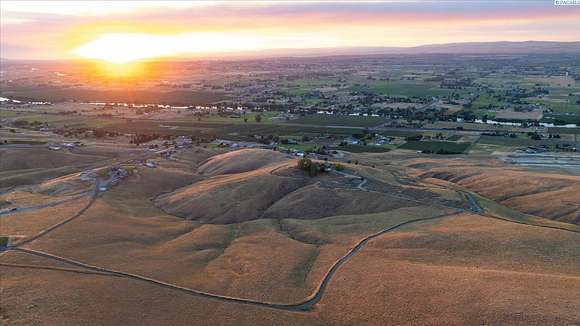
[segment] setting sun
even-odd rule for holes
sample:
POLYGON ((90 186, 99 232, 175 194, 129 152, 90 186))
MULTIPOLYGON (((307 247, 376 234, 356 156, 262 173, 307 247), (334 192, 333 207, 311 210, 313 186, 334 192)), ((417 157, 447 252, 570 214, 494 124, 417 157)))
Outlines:
POLYGON ((158 35, 127 33, 117 33, 113 34, 105 34, 73 50, 72 54, 88 59, 98 59, 113 63, 120 64, 148 58, 171 57, 183 54, 208 53, 214 52, 264 49, 272 41, 264 37, 255 36, 217 33, 187 33, 172 35, 158 35))
POLYGON ((166 38, 137 34, 110 34, 108 35, 103 35, 94 40, 72 51, 73 54, 89 59, 100 59, 117 65, 126 63, 137 60, 149 58, 166 56, 176 54, 179 50, 174 43, 166 38))
POLYGON ((230 31, 226 32, 193 32, 174 34, 120 33, 109 33, 100 35, 93 40, 72 50, 71 54, 87 59, 96 59, 119 64, 144 59, 166 57, 191 56, 208 54, 266 50, 276 48, 299 48, 304 47, 313 48, 338 46, 337 38, 330 35, 313 33, 309 37, 277 36, 268 31, 263 31, 254 33, 230 31))
POLYGON ((122 62, 98 61, 95 63, 98 70, 99 70, 99 74, 103 77, 111 79, 121 79, 133 77, 141 76, 145 74, 145 63, 137 61, 122 62))

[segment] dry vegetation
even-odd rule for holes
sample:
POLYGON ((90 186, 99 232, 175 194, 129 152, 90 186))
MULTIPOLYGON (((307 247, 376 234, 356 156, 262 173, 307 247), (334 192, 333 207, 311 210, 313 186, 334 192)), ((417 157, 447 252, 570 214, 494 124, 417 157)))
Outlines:
MULTIPOLYGON (((414 160, 397 152, 386 154, 362 154, 345 158, 361 161, 359 165, 344 163, 348 172, 366 178, 365 188, 341 175, 333 173, 311 177, 295 168, 295 160, 271 150, 243 150, 218 154, 207 149, 195 148, 181 151, 174 160, 154 159, 157 168, 139 167, 134 174, 99 196, 90 208, 77 219, 31 243, 27 247, 95 265, 132 273, 207 292, 269 302, 294 303, 312 294, 331 265, 365 236, 404 222, 427 217, 444 216, 440 219, 409 224, 373 239, 336 272, 319 304, 311 312, 291 312, 212 300, 133 280, 96 273, 11 250, 0 255, 3 293, 1 317, 13 325, 44 324, 72 325, 92 324, 323 325, 442 324, 572 324, 580 322, 580 264, 580 234, 516 224, 459 211, 468 206, 450 183, 436 178, 449 180, 516 209, 524 206, 542 210, 529 213, 572 222, 570 215, 546 203, 558 194, 575 193, 577 184, 575 177, 537 174, 538 181, 518 181, 522 172, 490 168, 489 175, 478 164, 496 164, 488 162, 414 160), (540 183, 548 185, 541 192, 525 193, 540 183), (542 194, 547 197, 535 197, 526 205, 521 199, 542 194), (446 163, 451 175, 441 175, 446 163), (503 180, 492 177, 502 171, 503 180), (495 185, 505 179, 503 187, 495 185)), ((84 197, 64 205, 0 217, 3 235, 28 236, 77 212, 88 200, 84 197)), ((78 181, 78 170, 4 195, 0 199, 22 205, 55 200, 87 189, 90 184, 78 181)))
POLYGON ((444 161, 435 163, 424 163, 412 164, 414 168, 422 171, 420 177, 446 180, 471 190, 485 197, 524 213, 548 218, 562 222, 580 224, 580 177, 537 172, 532 173, 528 171, 511 169, 504 167, 490 167, 448 164, 449 162, 444 161))

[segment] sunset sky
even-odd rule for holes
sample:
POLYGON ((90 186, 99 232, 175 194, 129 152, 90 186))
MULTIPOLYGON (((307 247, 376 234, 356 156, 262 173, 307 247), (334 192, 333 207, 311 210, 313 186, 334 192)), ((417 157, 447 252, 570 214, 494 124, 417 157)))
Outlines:
POLYGON ((202 57, 217 53, 257 51, 266 49, 377 46, 410 46, 439 43, 464 42, 544 40, 557 41, 580 41, 580 6, 554 6, 553 0, 517 1, 260 1, 214 1, 198 2, 176 1, 111 1, 2 1, 0 5, 1 13, 1 57, 16 59, 50 59, 93 58, 122 63, 137 59, 156 57, 202 57))

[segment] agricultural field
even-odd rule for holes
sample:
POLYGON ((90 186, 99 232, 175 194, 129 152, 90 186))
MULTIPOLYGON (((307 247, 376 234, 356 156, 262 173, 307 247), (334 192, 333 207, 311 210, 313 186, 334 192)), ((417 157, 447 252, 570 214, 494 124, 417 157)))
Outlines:
POLYGON ((308 115, 287 122, 295 124, 318 125, 339 126, 350 127, 373 127, 381 124, 385 122, 385 119, 380 117, 350 116, 335 115, 316 114, 308 115))
POLYGON ((442 96, 449 95, 453 90, 441 89, 437 83, 418 81, 408 81, 402 80, 400 81, 385 81, 370 83, 366 86, 354 86, 353 89, 359 91, 364 90, 368 90, 374 93, 382 95, 413 97, 421 97, 442 96))
POLYGON ((523 135, 519 135, 515 138, 498 136, 490 136, 482 135, 477 143, 485 144, 505 146, 516 146, 520 147, 531 146, 537 146, 550 144, 555 142, 554 141, 548 140, 535 140, 523 135))
POLYGON ((471 143, 458 143, 446 141, 410 141, 398 147, 401 149, 404 149, 420 151, 432 153, 437 153, 441 152, 446 154, 449 153, 457 154, 464 153, 471 145, 471 143))
POLYGON ((352 153, 382 153, 387 152, 397 147, 393 145, 385 145, 381 146, 371 145, 363 146, 365 145, 344 145, 346 146, 341 146, 333 147, 333 149, 344 151, 352 153))

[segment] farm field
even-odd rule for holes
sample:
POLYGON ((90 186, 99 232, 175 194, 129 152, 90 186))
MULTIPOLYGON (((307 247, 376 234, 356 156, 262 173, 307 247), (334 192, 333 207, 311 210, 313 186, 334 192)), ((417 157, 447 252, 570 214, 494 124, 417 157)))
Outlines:
POLYGON ((318 125, 338 126, 353 127, 373 127, 385 122, 384 118, 376 117, 352 116, 324 115, 323 114, 316 114, 312 115, 309 115, 293 120, 287 122, 295 124, 318 125))
POLYGON ((387 152, 396 147, 397 146, 391 145, 386 145, 382 146, 370 145, 365 146, 361 145, 344 145, 346 146, 342 146, 334 147, 334 149, 354 153, 362 153, 366 152, 373 153, 380 153, 387 152))
POLYGON ((400 149, 404 149, 422 151, 426 151, 436 153, 440 151, 444 151, 457 154, 465 152, 469 147, 472 143, 458 143, 443 141, 411 141, 399 146, 400 149))
MULTIPOLYGON (((439 88, 439 85, 435 83, 416 81, 386 81, 382 82, 377 82, 368 84, 368 89, 373 92, 384 95, 403 96, 409 97, 428 96, 441 96, 450 94, 453 90, 443 89, 439 88)), ((360 86, 354 86, 354 90, 365 89, 360 86)))

